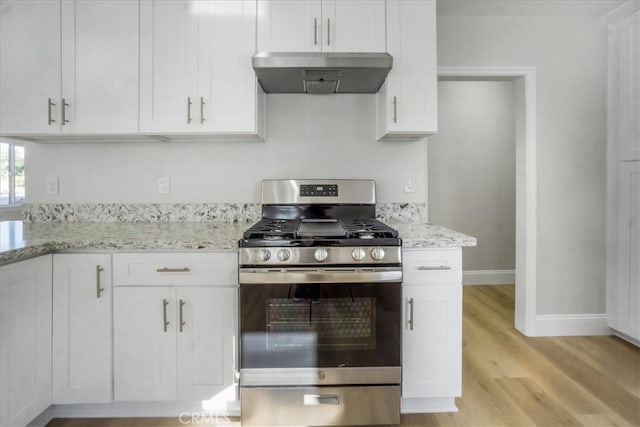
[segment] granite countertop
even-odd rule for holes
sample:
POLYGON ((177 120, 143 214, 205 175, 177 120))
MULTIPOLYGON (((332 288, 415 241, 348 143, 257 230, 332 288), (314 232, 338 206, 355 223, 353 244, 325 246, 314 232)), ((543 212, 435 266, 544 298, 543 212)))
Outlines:
MULTIPOLYGON (((60 250, 233 250, 238 247, 238 241, 251 223, 173 222, 131 223, 111 222, 24 223, 20 221, 1 221, 0 226, 0 265, 60 250)), ((414 248, 476 246, 476 238, 433 224, 415 223, 389 222, 389 225, 398 230, 403 240, 403 247, 414 248)))

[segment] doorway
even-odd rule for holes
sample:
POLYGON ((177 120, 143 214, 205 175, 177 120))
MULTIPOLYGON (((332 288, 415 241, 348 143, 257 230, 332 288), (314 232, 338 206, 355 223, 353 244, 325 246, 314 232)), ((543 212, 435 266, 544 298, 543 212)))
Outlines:
POLYGON ((513 83, 514 91, 515 123, 515 200, 515 327, 526 336, 536 336, 536 229, 537 207, 536 184, 536 126, 535 69, 531 67, 501 68, 441 67, 438 71, 439 81, 508 81, 513 83))

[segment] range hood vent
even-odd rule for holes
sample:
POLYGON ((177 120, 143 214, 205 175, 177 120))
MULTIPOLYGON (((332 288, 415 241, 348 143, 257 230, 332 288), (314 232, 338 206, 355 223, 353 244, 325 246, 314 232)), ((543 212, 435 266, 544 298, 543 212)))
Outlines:
POLYGON ((382 85, 392 66, 393 58, 387 53, 323 53, 259 52, 252 57, 252 64, 259 82, 266 93, 298 93, 321 94, 348 93, 376 93, 382 85))

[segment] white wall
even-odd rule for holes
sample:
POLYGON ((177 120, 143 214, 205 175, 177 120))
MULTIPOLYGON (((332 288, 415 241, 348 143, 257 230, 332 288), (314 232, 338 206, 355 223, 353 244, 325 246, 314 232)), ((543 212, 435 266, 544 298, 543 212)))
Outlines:
POLYGON ((526 17, 504 16, 440 16, 438 22, 438 62, 442 66, 536 66, 537 100, 537 185, 538 193, 537 314, 605 313, 605 198, 606 72, 607 34, 605 25, 596 17, 538 16, 526 17))
POLYGON ((259 202, 260 180, 268 178, 372 178, 377 180, 379 201, 425 202, 426 141, 410 142, 379 142, 375 140, 375 100, 373 95, 308 96, 302 95, 268 95, 268 140, 264 142, 178 142, 104 143, 32 144, 27 149, 27 201, 32 203, 131 202, 259 202), (156 179, 161 176, 171 176, 171 194, 156 194, 156 179), (45 195, 46 177, 58 177, 60 193, 56 196, 45 195), (416 177, 416 193, 404 193, 404 178, 407 173, 416 177))
POLYGON ((430 139, 428 145, 428 205, 430 221, 474 236, 478 239, 477 247, 463 248, 463 270, 515 270, 515 108, 514 85, 513 81, 439 81, 438 94, 439 133, 430 139))

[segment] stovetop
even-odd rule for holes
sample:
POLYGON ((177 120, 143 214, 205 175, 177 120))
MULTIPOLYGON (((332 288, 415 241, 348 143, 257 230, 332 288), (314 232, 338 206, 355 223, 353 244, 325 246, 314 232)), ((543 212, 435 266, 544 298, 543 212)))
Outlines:
POLYGON ((398 232, 375 218, 309 219, 270 219, 264 218, 246 231, 239 243, 241 247, 298 246, 399 246, 401 242, 398 232))

